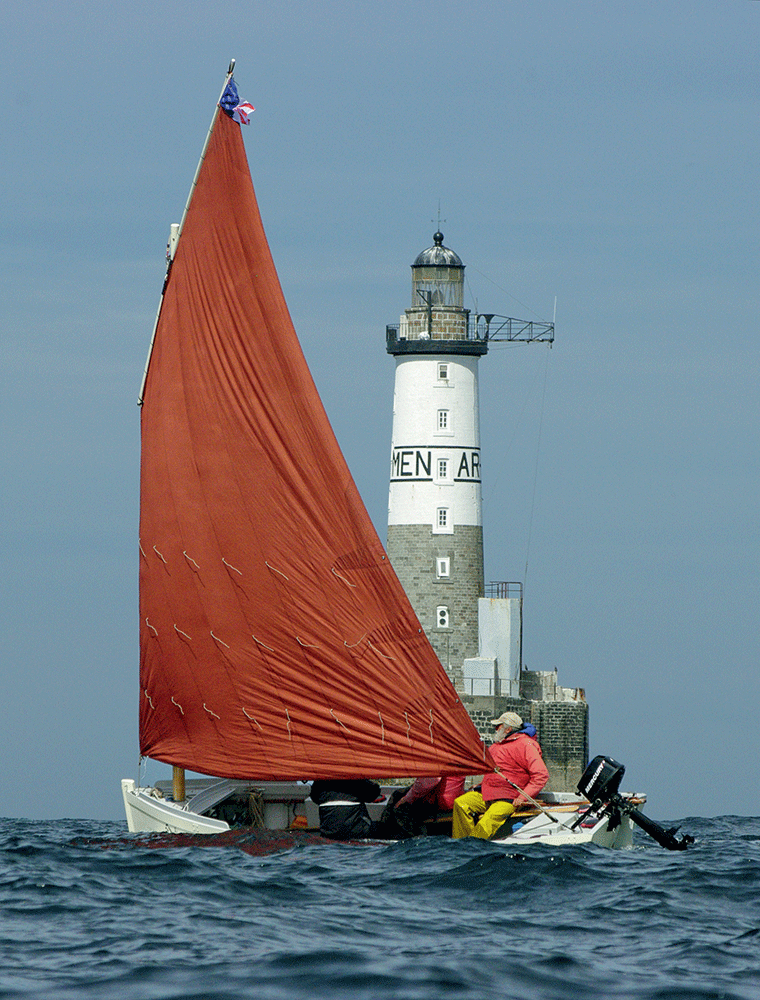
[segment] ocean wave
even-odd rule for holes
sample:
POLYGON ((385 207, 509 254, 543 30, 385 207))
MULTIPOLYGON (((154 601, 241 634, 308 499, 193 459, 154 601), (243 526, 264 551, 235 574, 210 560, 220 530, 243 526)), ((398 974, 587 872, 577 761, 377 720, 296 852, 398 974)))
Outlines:
POLYGON ((549 849, 537 844, 516 850, 474 840, 459 841, 430 837, 390 844, 335 844, 313 836, 237 830, 220 837, 128 836, 118 823, 0 821, 0 998, 160 1000, 175 998, 286 1000, 318 997, 357 1000, 478 1000, 496 998, 669 1000, 690 997, 756 1000, 760 995, 757 954, 760 925, 760 820, 746 817, 685 820, 683 826, 698 839, 690 851, 669 853, 641 836, 633 850, 616 852, 589 845, 549 849))

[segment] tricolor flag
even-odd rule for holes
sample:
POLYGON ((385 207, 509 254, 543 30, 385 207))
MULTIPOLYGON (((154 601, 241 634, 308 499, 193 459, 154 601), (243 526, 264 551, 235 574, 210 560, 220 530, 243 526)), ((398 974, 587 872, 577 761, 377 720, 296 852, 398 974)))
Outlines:
POLYGON ((231 77, 219 101, 219 106, 227 115, 240 124, 249 124, 250 115, 255 109, 249 102, 240 102, 238 91, 234 79, 231 77))

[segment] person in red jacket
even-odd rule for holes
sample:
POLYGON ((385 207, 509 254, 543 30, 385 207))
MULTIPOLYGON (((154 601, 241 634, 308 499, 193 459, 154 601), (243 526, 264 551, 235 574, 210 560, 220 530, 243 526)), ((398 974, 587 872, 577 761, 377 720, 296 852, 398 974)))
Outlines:
POLYGON ((497 727, 496 742, 490 747, 490 754, 500 773, 493 772, 485 775, 480 790, 474 789, 458 797, 454 802, 452 837, 457 838, 473 836, 488 840, 495 835, 518 806, 528 801, 528 796, 535 797, 548 781, 548 773, 533 727, 524 725, 520 716, 512 712, 507 712, 491 722, 497 727))

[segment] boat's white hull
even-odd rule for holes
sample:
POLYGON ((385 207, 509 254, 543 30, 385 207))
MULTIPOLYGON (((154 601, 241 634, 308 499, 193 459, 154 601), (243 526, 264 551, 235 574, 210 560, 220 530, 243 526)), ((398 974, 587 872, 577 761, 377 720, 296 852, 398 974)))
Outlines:
MULTIPOLYGON (((602 817, 593 825, 582 825, 572 828, 578 814, 572 809, 568 811, 547 811, 528 820, 510 836, 491 841, 501 846, 512 847, 539 843, 551 846, 561 846, 593 843, 603 847, 618 849, 631 847, 633 842, 633 824, 627 815, 611 830, 609 817, 602 817)), ((208 817, 190 809, 187 804, 176 804, 151 788, 138 788, 132 779, 123 779, 121 783, 128 828, 132 832, 164 832, 200 835, 224 832, 231 829, 226 822, 208 817)), ((317 809, 310 801, 304 802, 304 789, 279 784, 265 792, 276 801, 266 804, 263 812, 264 828, 281 830, 291 827, 292 816, 301 815, 304 821, 297 828, 316 830, 319 823, 317 809), (286 802, 290 794, 292 801, 286 802)), ((373 819, 379 819, 384 804, 370 803, 369 808, 373 819)), ((205 794, 195 800, 204 804, 219 799, 205 794)))
POLYGON ((592 826, 579 825, 576 829, 571 829, 577 815, 573 813, 546 814, 542 813, 532 819, 509 836, 492 842, 505 846, 524 846, 535 843, 541 843, 550 846, 563 846, 593 843, 599 846, 617 849, 631 848, 633 844, 633 824, 628 816, 623 816, 614 829, 610 829, 610 817, 604 816, 592 826))
POLYGON ((122 779, 121 785, 129 832, 162 832, 192 834, 216 834, 231 829, 226 822, 200 815, 171 801, 156 797, 149 788, 137 788, 133 779, 122 779))

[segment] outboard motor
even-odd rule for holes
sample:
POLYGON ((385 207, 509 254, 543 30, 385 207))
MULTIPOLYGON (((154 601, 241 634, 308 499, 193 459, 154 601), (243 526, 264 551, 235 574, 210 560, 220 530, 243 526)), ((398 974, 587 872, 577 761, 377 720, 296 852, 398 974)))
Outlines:
MULTIPOLYGON (((685 834, 679 839, 676 835, 678 827, 667 830, 646 816, 620 795, 619 789, 626 768, 609 756, 599 755, 590 762, 577 785, 578 791, 590 801, 592 811, 610 814, 611 822, 615 815, 626 814, 636 824, 656 840, 662 846, 671 850, 684 850, 694 842, 694 838, 685 834)), ((574 826, 581 822, 580 816, 574 826)))

